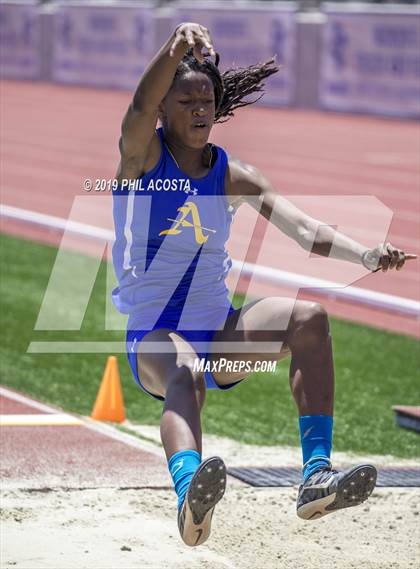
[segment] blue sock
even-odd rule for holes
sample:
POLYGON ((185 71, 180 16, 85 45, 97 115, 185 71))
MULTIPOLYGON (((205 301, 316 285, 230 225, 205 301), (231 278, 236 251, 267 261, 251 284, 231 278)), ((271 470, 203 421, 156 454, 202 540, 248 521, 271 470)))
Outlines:
POLYGON ((332 443, 333 417, 320 415, 303 416, 299 417, 299 422, 303 461, 303 478, 305 482, 317 469, 330 465, 330 459, 332 443))
POLYGON ((201 462, 201 456, 196 450, 184 450, 178 452, 171 456, 168 463, 168 467, 173 480, 178 499, 178 509, 181 509, 190 482, 194 474, 201 462))

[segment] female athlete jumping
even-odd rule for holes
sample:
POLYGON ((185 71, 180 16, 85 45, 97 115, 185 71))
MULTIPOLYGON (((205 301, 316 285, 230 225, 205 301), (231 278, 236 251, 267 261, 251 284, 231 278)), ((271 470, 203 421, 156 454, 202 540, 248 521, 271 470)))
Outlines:
POLYGON ((225 281, 231 262, 225 249, 233 214, 241 203, 248 202, 273 224, 310 252, 358 263, 371 270, 401 269, 406 259, 415 258, 388 244, 371 250, 318 222, 281 197, 257 169, 228 156, 223 149, 207 142, 214 123, 233 116, 233 110, 251 102, 245 98, 253 93, 262 93, 263 80, 278 70, 273 61, 219 74, 217 56, 207 28, 195 23, 181 23, 147 67, 122 123, 122 134, 119 144, 121 159, 117 174, 119 188, 113 192, 116 236, 113 255, 119 285, 112 295, 117 308, 128 315, 127 350, 132 372, 140 388, 163 403, 161 436, 178 499, 178 523, 181 536, 187 545, 200 545, 208 538, 215 505, 225 493, 226 467, 218 456, 201 462, 202 443, 200 417, 207 389, 230 389, 250 374, 233 365, 214 372, 196 365, 200 357, 213 364, 223 358, 228 362, 280 360, 291 355, 290 386, 298 408, 303 458, 303 481, 297 497, 297 515, 311 520, 342 508, 360 504, 372 493, 376 479, 375 467, 362 464, 342 473, 332 469, 330 461, 333 420, 334 372, 328 320, 325 310, 317 303, 277 297, 259 299, 235 311, 229 300, 225 281), (158 118, 162 126, 156 130, 158 118))

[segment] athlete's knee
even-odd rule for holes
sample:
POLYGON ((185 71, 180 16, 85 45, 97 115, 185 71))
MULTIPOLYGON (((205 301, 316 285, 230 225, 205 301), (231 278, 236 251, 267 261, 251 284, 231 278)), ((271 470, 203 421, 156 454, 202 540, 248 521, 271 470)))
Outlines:
POLYGON ((292 314, 290 329, 290 336, 289 340, 291 344, 298 342, 303 342, 306 344, 315 344, 326 339, 329 335, 329 324, 328 315, 325 309, 321 304, 314 302, 305 302, 298 302, 292 314))

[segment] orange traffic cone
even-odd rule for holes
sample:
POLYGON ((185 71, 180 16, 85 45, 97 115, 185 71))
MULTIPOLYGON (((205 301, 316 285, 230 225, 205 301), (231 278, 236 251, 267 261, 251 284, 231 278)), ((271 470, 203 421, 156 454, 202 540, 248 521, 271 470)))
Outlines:
POLYGON ((103 421, 108 421, 122 423, 125 419, 125 413, 122 392, 117 360, 116 356, 109 356, 107 362, 101 384, 92 413, 91 417, 96 420, 103 421))

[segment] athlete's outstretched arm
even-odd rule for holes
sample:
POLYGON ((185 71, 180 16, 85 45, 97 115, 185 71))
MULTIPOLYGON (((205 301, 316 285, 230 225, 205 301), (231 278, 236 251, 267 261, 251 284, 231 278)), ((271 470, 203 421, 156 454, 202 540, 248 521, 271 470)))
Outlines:
POLYGON ((388 243, 379 245, 372 249, 359 243, 329 226, 313 218, 279 195, 264 175, 254 167, 234 159, 230 159, 226 180, 226 189, 228 194, 239 197, 234 204, 238 205, 243 202, 247 202, 284 233, 296 241, 306 250, 323 256, 327 256, 360 264, 371 270, 375 270, 380 268, 384 271, 395 268, 400 271, 406 260, 415 259, 417 255, 407 254, 388 243))
POLYGON ((146 69, 134 93, 133 99, 122 121, 122 135, 119 143, 122 160, 122 167, 126 174, 131 174, 131 169, 142 169, 149 150, 149 147, 155 132, 159 105, 170 89, 178 65, 189 48, 194 47, 194 56, 202 62, 203 58, 201 52, 202 48, 208 49, 211 55, 215 55, 211 39, 207 28, 195 23, 185 23, 178 26, 152 60, 146 69))

